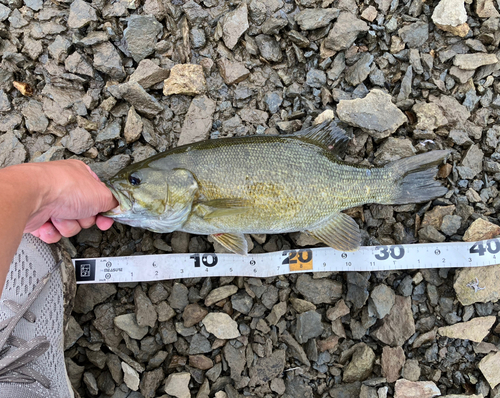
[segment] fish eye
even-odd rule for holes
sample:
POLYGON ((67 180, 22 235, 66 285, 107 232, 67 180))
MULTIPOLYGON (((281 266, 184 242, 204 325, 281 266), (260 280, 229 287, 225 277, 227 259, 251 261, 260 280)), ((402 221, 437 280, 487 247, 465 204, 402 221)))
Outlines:
POLYGON ((131 185, 136 186, 140 185, 141 181, 138 177, 136 177, 131 174, 130 176, 129 174, 128 180, 131 185))

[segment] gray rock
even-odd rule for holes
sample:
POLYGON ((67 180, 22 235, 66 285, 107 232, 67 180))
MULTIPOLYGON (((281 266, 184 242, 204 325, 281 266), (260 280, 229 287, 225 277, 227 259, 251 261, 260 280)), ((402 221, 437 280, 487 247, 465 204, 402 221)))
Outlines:
POLYGON ((238 83, 246 79, 250 75, 250 71, 246 68, 243 63, 239 62, 233 62, 229 61, 225 58, 221 58, 217 63, 221 74, 226 84, 230 85, 238 83))
POLYGON ((68 26, 72 29, 78 29, 82 28, 87 25, 92 21, 98 21, 96 10, 88 3, 83 0, 76 0, 71 3, 69 15, 68 20, 68 26))
POLYGON ((411 297, 406 297, 396 296, 395 303, 390 312, 382 321, 382 325, 371 334, 371 335, 387 345, 393 346, 400 346, 415 333, 415 324, 411 307, 411 297))
POLYGON ((343 11, 339 15, 337 19, 324 42, 326 48, 336 51, 340 51, 348 49, 355 41, 360 33, 368 31, 369 29, 368 25, 363 21, 359 19, 353 14, 351 12, 343 11))
POLYGON ((236 348, 231 344, 225 344, 223 351, 225 358, 231 371, 231 379, 237 380, 241 378, 241 374, 245 368, 246 362, 245 349, 244 347, 236 348))
POLYGON ((286 344, 290 353, 293 357, 309 367, 310 366, 310 362, 302 346, 286 331, 280 337, 282 341, 286 344))
POLYGON ((270 113, 274 114, 278 112, 283 100, 281 93, 278 91, 275 91, 271 92, 267 92, 264 96, 264 101, 270 113))
POLYGON ((261 29, 263 34, 270 35, 278 35, 281 29, 288 25, 288 20, 282 18, 278 18, 270 17, 272 18, 267 18, 265 22, 262 24, 261 29))
POLYGON ((43 0, 24 0, 24 4, 28 7, 35 11, 38 11, 42 9, 43 5, 43 0))
POLYGON ((195 355, 199 354, 208 353, 212 351, 211 344, 209 340, 204 336, 199 333, 196 333, 192 338, 190 344, 188 354, 191 355, 195 355))
POLYGON ((95 376, 90 372, 85 372, 83 375, 83 381, 85 384, 91 395, 97 395, 99 392, 99 390, 95 376))
POLYGON ((14 81, 13 73, 3 68, 0 68, 0 89, 4 90, 7 92, 11 90, 13 81, 14 81))
POLYGON ((339 16, 340 10, 333 8, 313 8, 309 9, 305 9, 297 13, 294 17, 295 21, 300 25, 301 30, 312 30, 320 28, 327 26, 330 22, 339 16))
POLYGON ((165 382, 164 390, 169 396, 173 396, 177 398, 188 398, 191 396, 189 386, 191 375, 187 372, 181 372, 179 373, 173 373, 169 375, 165 382))
POLYGON ((136 62, 139 62, 154 52, 154 48, 156 44, 158 35, 162 32, 162 25, 158 22, 154 16, 133 14, 129 19, 127 28, 124 31, 124 37, 126 42, 127 48, 136 62))
POLYGON ((18 29, 25 27, 29 22, 25 19, 18 9, 17 8, 13 10, 11 14, 8 18, 11 28, 18 29))
POLYGON ((34 40, 30 38, 26 38, 24 41, 24 46, 22 50, 22 52, 28 54, 31 59, 36 61, 43 51, 43 47, 41 41, 39 40, 34 40))
POLYGON ((354 382, 356 383, 341 384, 343 385, 336 386, 329 390, 329 393, 332 398, 343 398, 360 397, 361 382, 354 382))
POLYGON ((442 223, 440 229, 445 235, 450 236, 454 235, 458 230, 461 227, 462 217, 461 217, 457 215, 444 215, 442 223))
POLYGON ((0 112, 6 112, 10 110, 11 108, 11 106, 8 95, 6 94, 4 90, 0 90, 0 112))
POLYGON ((124 129, 124 136, 127 143, 131 143, 136 141, 140 138, 143 128, 143 123, 141 118, 134 109, 133 105, 129 110, 127 117, 126 122, 124 129))
POLYGON ((216 338, 221 339, 233 339, 239 337, 240 333, 238 329, 238 324, 230 316, 225 313, 208 313, 202 321, 203 324, 208 332, 213 334, 216 338))
POLYGON ((271 62, 280 62, 282 59, 282 52, 279 44, 274 37, 267 35, 262 34, 255 37, 255 41, 259 49, 261 56, 265 59, 271 62))
POLYGON ((451 130, 448 136, 449 139, 455 144, 459 146, 463 146, 468 147, 473 144, 473 141, 471 140, 466 132, 462 130, 458 130, 454 129, 456 130, 451 130))
POLYGON ((321 320, 321 316, 318 312, 314 311, 308 311, 300 314, 296 316, 297 320, 295 334, 297 341, 301 344, 306 343, 310 339, 320 336, 323 332, 323 326, 321 320))
POLYGON ((425 226, 419 230, 418 235, 421 240, 431 242, 444 242, 447 238, 437 230, 434 226, 430 225, 425 226))
POLYGON ((6 114, 5 114, 0 117, 0 132, 9 132, 15 129, 20 125, 21 125, 23 119, 21 115, 22 114, 20 114, 16 112, 10 112, 6 114))
POLYGON ((358 381, 362 381, 368 378, 372 372, 373 367, 375 360, 375 353, 366 343, 360 343, 355 346, 351 348, 354 349, 350 363, 344 368, 343 381, 347 383, 358 381))
POLYGON ((4 21, 8 18, 11 13, 11 9, 0 3, 0 22, 4 21))
POLYGON ((81 75, 85 75, 90 77, 94 77, 94 71, 90 63, 77 51, 72 54, 66 58, 65 62, 65 69, 69 72, 81 75))
POLYGON ((365 98, 350 100, 341 100, 337 107, 337 112, 340 120, 348 124, 361 128, 376 139, 388 137, 397 130, 397 128, 407 121, 407 118, 402 111, 397 108, 391 101, 391 96, 378 89, 373 89, 365 98))
POLYGON ((108 298, 113 295, 117 292, 115 285, 111 284, 103 284, 102 286, 91 284, 83 284, 78 286, 76 295, 75 300, 74 312, 81 313, 85 314, 94 309, 96 305, 103 302, 108 298))
POLYGON ((46 84, 42 91, 42 94, 51 99, 64 110, 71 107, 82 100, 83 95, 84 97, 84 92, 80 90, 74 89, 57 87, 54 85, 46 84))
POLYGON ((146 92, 140 84, 136 82, 127 82, 127 83, 111 86, 107 90, 116 98, 125 100, 134 107, 136 111, 149 117, 153 117, 159 113, 165 108, 152 96, 146 92))
POLYGON ((125 154, 120 154, 114 156, 105 162, 98 163, 94 163, 90 165, 91 168, 101 180, 104 179, 108 179, 115 175, 119 171, 125 167, 130 163, 130 156, 125 154))
POLYGON ((427 23, 420 21, 404 26, 403 28, 399 29, 398 33, 402 40, 406 43, 409 48, 418 48, 424 45, 424 44, 428 39, 429 36, 428 31, 429 28, 427 23))
POLYGON ((77 37, 74 38, 74 43, 77 44, 81 45, 85 47, 93 46, 95 45, 104 43, 108 41, 110 37, 107 31, 90 31, 92 32, 88 32, 87 36, 81 38, 77 37))
POLYGON ((247 5, 244 1, 234 10, 228 13, 224 18, 222 22, 222 36, 224 43, 230 50, 234 48, 242 34, 249 28, 248 17, 248 10, 247 5))
POLYGON ((346 66, 345 61, 345 56, 344 52, 339 52, 341 53, 337 54, 332 64, 332 68, 327 72, 328 78, 332 80, 336 80, 340 77, 341 73, 345 70, 346 66))
POLYGON ((369 287, 369 280, 368 282, 369 275, 363 274, 356 272, 347 272, 347 291, 346 300, 352 302, 355 309, 359 309, 363 307, 367 300, 369 296, 368 285, 369 287))
POLYGON ((121 124, 120 119, 116 119, 107 124, 104 129, 99 132, 96 137, 95 142, 98 143, 112 140, 119 139, 121 135, 121 124))
POLYGON ((73 316, 70 316, 66 329, 64 331, 64 351, 72 347, 80 337, 82 337, 84 333, 82 329, 78 323, 73 316))
POLYGON ((397 100, 398 102, 403 101, 408 99, 411 93, 412 86, 413 72, 413 67, 410 65, 407 69, 404 77, 402 81, 400 91, 398 95, 397 100))
POLYGON ((253 300, 245 291, 241 291, 231 296, 231 302, 233 309, 234 310, 239 312, 245 314, 245 315, 249 313, 253 305, 253 300))
POLYGON ((184 121, 178 142, 178 146, 207 139, 212 126, 212 117, 216 107, 216 103, 211 99, 204 95, 201 95, 196 97, 192 100, 184 121))
POLYGON ((312 69, 308 71, 306 78, 306 84, 311 87, 316 88, 320 88, 325 86, 326 84, 326 74, 324 71, 317 69, 312 69))
POLYGON ((473 177, 482 171, 484 154, 477 144, 471 146, 467 151, 461 162, 461 166, 457 166, 460 172, 460 167, 464 166, 469 168, 473 174, 473 177))
POLYGON ((135 339, 140 340, 146 336, 149 330, 147 326, 139 326, 137 323, 136 315, 132 313, 128 314, 120 315, 114 318, 114 323, 117 328, 123 331, 128 334, 131 338, 135 339))
POLYGON ((49 53, 54 60, 59 63, 63 62, 67 56, 68 50, 72 43, 66 38, 58 34, 55 39, 48 47, 49 53))
POLYGON ((92 147, 93 143, 92 137, 90 133, 86 130, 77 126, 76 128, 70 131, 69 135, 64 136, 61 141, 61 144, 66 148, 72 152, 76 154, 80 154, 88 150, 92 147))
POLYGON ((254 365, 254 366, 249 369, 249 374, 250 378, 249 385, 250 387, 257 386, 264 384, 270 381, 281 374, 283 371, 285 363, 285 350, 275 350, 270 357, 264 358, 259 358, 254 365))
POLYGON ((174 283, 170 296, 168 300, 170 306, 174 309, 182 311, 189 304, 188 295, 188 290, 184 284, 178 283, 174 283))
POLYGON ((252 108, 243 108, 239 113, 239 115, 243 121, 256 125, 265 125, 269 117, 269 115, 267 112, 252 108))
POLYGON ((94 53, 94 67, 99 71, 108 75, 112 78, 121 81, 126 75, 123 66, 121 58, 114 45, 109 42, 101 43, 93 47, 94 53))
POLYGON ((192 45, 194 49, 199 49, 204 47, 206 43, 206 37, 205 33, 203 29, 198 27, 194 27, 190 32, 190 36, 192 45))
POLYGON ((474 53, 472 54, 458 54, 455 56, 453 61, 454 65, 464 70, 474 70, 482 66, 486 65, 495 64, 499 61, 495 54, 474 53))
POLYGON ((370 67, 373 61, 374 57, 367 52, 363 54, 357 62, 352 66, 348 68, 345 74, 345 78, 348 83, 353 86, 356 86, 361 83, 367 78, 370 73, 370 67))
POLYGON ((64 147, 58 145, 52 147, 45 152, 40 155, 40 156, 32 158, 31 161, 34 162, 45 162, 57 160, 62 160, 64 156, 64 151, 65 151, 64 147))
POLYGON ((165 69, 158 66, 152 61, 148 59, 145 59, 141 61, 140 60, 139 64, 132 75, 131 74, 129 82, 137 82, 145 89, 149 88, 160 82, 164 81, 168 77, 170 72, 169 69, 165 69))
POLYGON ((159 368, 152 371, 146 372, 143 375, 140 384, 140 392, 144 398, 153 398, 156 396, 156 392, 161 384, 165 377, 164 373, 162 368, 159 368))
POLYGON ((330 304, 339 299, 342 295, 342 286, 339 282, 328 279, 312 279, 308 274, 302 274, 297 278, 296 287, 297 289, 306 299, 314 304, 320 304, 325 303, 330 304))
POLYGON ((384 284, 380 284, 375 287, 372 291, 370 295, 369 304, 369 311, 377 317, 377 318, 382 319, 389 314, 395 302, 395 294, 393 290, 388 286, 384 284))
POLYGON ((26 128, 32 133, 37 132, 43 133, 47 129, 49 122, 44 114, 41 103, 35 100, 31 100, 22 108, 21 112, 25 119, 26 128))
POLYGON ((143 327, 148 326, 152 328, 155 326, 157 318, 157 313, 154 306, 149 298, 139 285, 137 286, 134 291, 135 312, 138 326, 143 327))

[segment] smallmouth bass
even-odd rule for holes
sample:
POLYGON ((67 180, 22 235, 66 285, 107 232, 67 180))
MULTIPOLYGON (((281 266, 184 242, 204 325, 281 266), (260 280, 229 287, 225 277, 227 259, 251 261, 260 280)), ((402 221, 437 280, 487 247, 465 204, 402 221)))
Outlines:
POLYGON ((359 248, 361 239, 359 226, 353 219, 340 211, 356 206, 371 203, 392 205, 425 202, 446 194, 447 189, 434 179, 439 164, 443 161, 450 151, 438 150, 395 161, 380 168, 368 168, 344 163, 339 159, 349 139, 335 122, 329 121, 291 135, 238 137, 203 141, 178 147, 126 167, 106 182, 119 203, 118 207, 104 214, 118 222, 160 233, 172 232, 176 230, 194 234, 209 235, 229 250, 239 254, 247 254, 247 243, 243 234, 272 234, 305 231, 336 250, 353 251, 359 248))

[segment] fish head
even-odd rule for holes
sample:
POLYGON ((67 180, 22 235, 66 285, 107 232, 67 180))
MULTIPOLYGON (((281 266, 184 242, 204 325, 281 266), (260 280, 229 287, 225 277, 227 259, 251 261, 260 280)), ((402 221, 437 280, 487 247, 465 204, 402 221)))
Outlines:
POLYGON ((189 215, 194 200, 198 191, 198 185, 192 173, 184 169, 173 169, 165 171, 157 167, 139 165, 132 165, 122 170, 109 180, 105 182, 119 203, 117 207, 103 214, 103 215, 121 223, 158 232, 170 232, 181 227, 189 215))

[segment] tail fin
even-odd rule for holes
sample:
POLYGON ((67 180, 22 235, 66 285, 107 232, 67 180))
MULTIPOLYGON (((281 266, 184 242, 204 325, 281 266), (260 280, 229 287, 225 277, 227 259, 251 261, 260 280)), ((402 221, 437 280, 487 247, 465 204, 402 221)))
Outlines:
POLYGON ((395 196, 390 204, 401 204, 416 203, 428 201, 444 195, 449 190, 438 181, 434 179, 437 172, 437 167, 450 152, 447 150, 437 150, 406 158, 395 161, 385 166, 386 168, 390 168, 395 177, 395 183, 397 187, 395 196))

